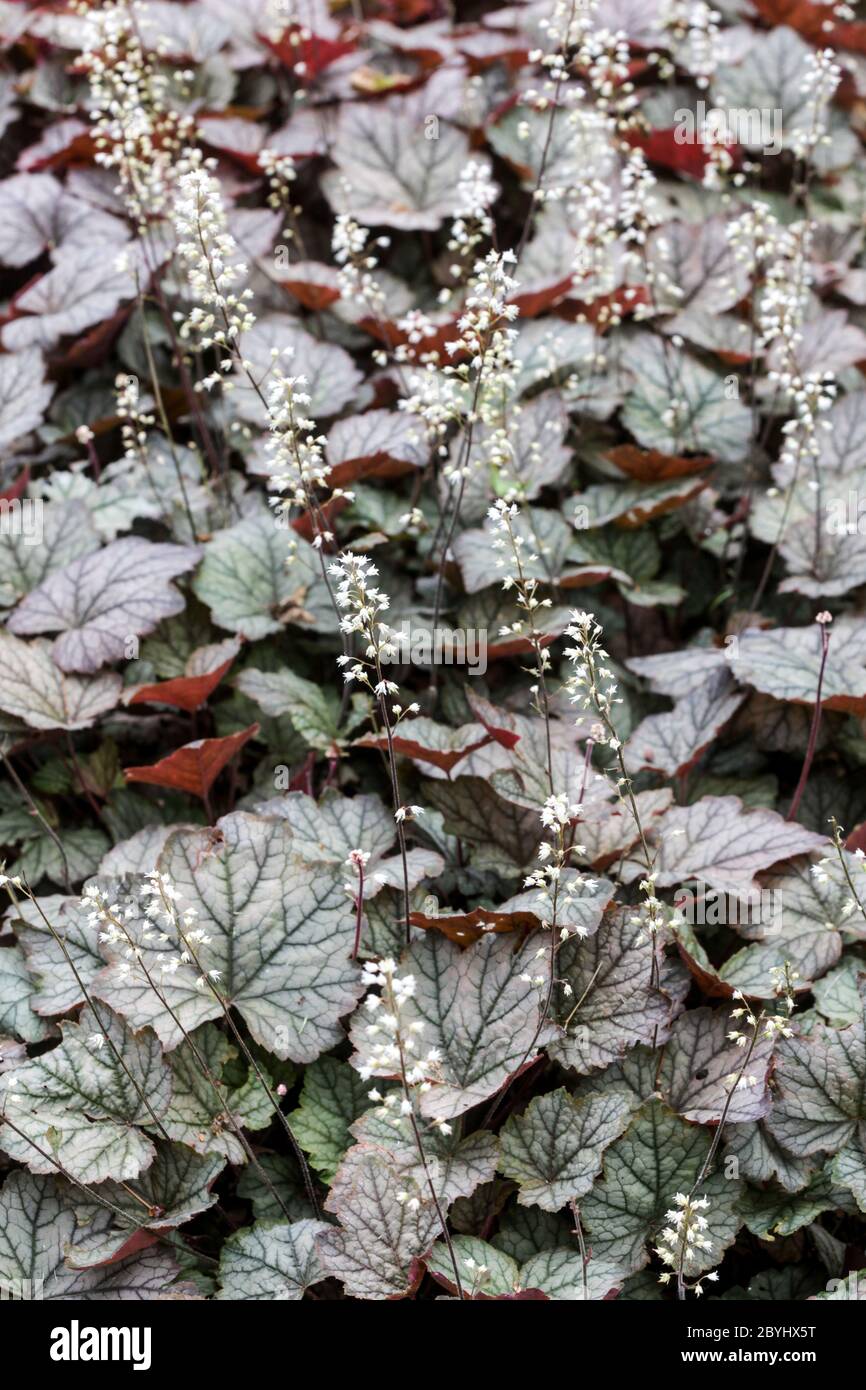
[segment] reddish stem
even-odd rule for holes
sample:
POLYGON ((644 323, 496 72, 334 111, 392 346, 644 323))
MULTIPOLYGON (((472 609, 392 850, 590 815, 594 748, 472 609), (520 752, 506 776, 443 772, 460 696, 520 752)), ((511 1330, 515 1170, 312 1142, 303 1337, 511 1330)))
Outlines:
POLYGON ((356 960, 358 956, 360 945, 363 921, 364 868, 361 862, 356 865, 359 878, 358 892, 356 899, 356 917, 354 941, 351 959, 356 960))
POLYGON ((101 476, 101 467, 99 457, 93 444, 92 440, 88 440, 86 448, 93 473, 94 479, 98 484, 101 476))
POLYGON ((821 661, 817 686, 815 711, 813 716, 804 763, 791 805, 786 818, 789 822, 795 818, 808 782, 815 751, 822 713, 821 698, 823 682, 828 654, 830 633, 826 625, 821 625, 821 640, 822 644, 821 661))

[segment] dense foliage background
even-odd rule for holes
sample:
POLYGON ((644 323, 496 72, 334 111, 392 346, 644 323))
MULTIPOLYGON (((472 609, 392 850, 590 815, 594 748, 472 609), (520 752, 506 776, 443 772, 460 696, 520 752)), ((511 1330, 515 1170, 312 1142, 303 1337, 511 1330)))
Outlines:
POLYGON ((866 310, 864 124, 866 25, 849 6, 782 0, 531 0, 501 7, 427 0, 165 0, 97 6, 0 1, 0 444, 1 831, 9 909, 0 928, 0 1286, 52 1298, 605 1299, 863 1297, 866 1124, 864 1001, 866 767, 866 310))

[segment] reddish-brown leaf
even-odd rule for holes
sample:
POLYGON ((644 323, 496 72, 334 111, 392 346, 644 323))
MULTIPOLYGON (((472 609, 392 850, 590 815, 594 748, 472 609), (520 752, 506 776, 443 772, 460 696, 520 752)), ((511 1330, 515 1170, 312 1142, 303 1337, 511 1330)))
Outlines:
POLYGON ((467 913, 450 913, 432 916, 421 912, 410 913, 410 922, 414 926, 428 930, 437 930, 459 945, 469 945, 490 932, 500 933, 516 931, 522 929, 534 930, 541 925, 539 917, 528 911, 504 912, 478 907, 467 913))
MULTIPOLYGON (((312 544, 317 534, 317 529, 308 509, 291 521, 292 529, 312 544)), ((329 525, 350 503, 346 497, 337 497, 329 500, 318 510, 329 525)))
POLYGON ((693 457, 671 456, 655 450, 646 450, 631 444, 622 444, 608 451, 605 456, 623 472, 634 479, 651 482, 694 474, 710 466, 713 461, 710 457, 697 455, 693 457))
POLYGON ((850 832, 845 840, 845 847, 849 852, 853 853, 859 850, 866 851, 866 822, 861 822, 850 832))
POLYGON ((313 33, 297 42, 301 31, 287 29, 277 42, 262 38, 265 45, 288 69, 295 70, 299 63, 304 63, 307 78, 313 79, 338 59, 354 52, 356 47, 355 43, 323 38, 313 33))
POLYGON ((569 276, 535 291, 518 292, 509 300, 519 308, 521 318, 533 318, 567 297, 573 286, 573 276, 569 276))
POLYGON ((30 481, 30 473, 29 466, 25 466, 14 482, 6 489, 0 493, 0 502, 13 502, 22 498, 30 481))
POLYGON ((284 278, 279 281, 281 287, 292 295, 304 307, 313 312, 319 312, 326 309, 340 298, 339 290, 329 285, 296 278, 284 278))
POLYGON ((260 726, 257 722, 240 732, 220 738, 198 740, 183 746, 153 765, 124 768, 124 776, 128 782, 148 783, 193 794, 204 800, 218 775, 247 742, 257 734, 260 726))
POLYGON ((131 305, 123 305, 107 320, 86 331, 80 338, 63 351, 52 351, 50 361, 53 370, 74 370, 82 371, 90 367, 100 365, 105 359, 114 342, 122 331, 132 311, 131 305))
MULTIPOLYGON (((653 130, 647 134, 635 133, 628 136, 629 143, 643 150, 648 161, 691 178, 701 179, 709 157, 701 141, 679 143, 676 139, 677 130, 673 127, 665 129, 653 130)), ((738 146, 727 145, 728 153, 733 155, 736 164, 738 146)))
MULTIPOLYGON (((535 649, 533 640, 527 637, 516 637, 489 644, 487 650, 488 661, 498 660, 514 656, 523 655, 535 649)), ((546 647, 556 640, 557 634, 552 633, 541 635, 539 642, 540 647, 546 647)))
POLYGON ((96 151, 95 138, 86 125, 77 118, 69 118, 48 126, 39 140, 25 149, 18 157, 15 167, 20 172, 38 172, 49 169, 60 169, 71 163, 92 163, 96 151))
POLYGON ((508 750, 515 747, 520 738, 507 711, 500 710, 489 701, 469 690, 467 694, 467 700, 475 720, 485 728, 493 740, 508 750))
POLYGON ((680 957, 688 970, 704 994, 710 997, 730 999, 734 992, 734 987, 721 979, 717 974, 709 971, 693 957, 681 941, 677 940, 676 944, 680 957))
MULTIPOLYGON (((393 747, 397 753, 430 764, 447 773, 451 771, 468 754, 492 741, 492 736, 488 734, 460 748, 435 748, 398 731, 392 735, 393 747)), ((386 735, 367 734, 355 740, 355 746, 387 750, 388 744, 386 735)), ((405 728, 411 728, 411 721, 407 721, 405 728)))
POLYGON ((220 682, 233 663, 234 657, 230 658, 212 672, 196 676, 185 676, 138 687, 125 697, 124 703, 128 705, 147 703, 163 703, 192 713, 203 705, 220 682))
POLYGON ((659 499, 648 500, 637 504, 626 514, 615 518, 614 523, 618 528, 630 530, 639 528, 651 519, 678 509, 698 495, 707 485, 706 479, 700 478, 686 491, 659 499))
POLYGON ((823 48, 830 44, 834 48, 862 54, 866 53, 866 23, 840 23, 835 20, 827 5, 813 3, 809 0, 754 0, 755 9, 762 19, 770 25, 784 25, 794 29, 806 40, 823 48))

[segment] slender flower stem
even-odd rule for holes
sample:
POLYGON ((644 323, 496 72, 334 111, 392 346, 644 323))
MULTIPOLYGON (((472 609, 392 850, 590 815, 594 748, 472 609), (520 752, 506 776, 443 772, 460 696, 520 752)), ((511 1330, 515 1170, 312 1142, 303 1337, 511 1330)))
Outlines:
POLYGON ((544 1001, 533 1037, 520 1062, 494 1097, 482 1121, 482 1128, 489 1128, 499 1110, 512 1083, 519 1075, 534 1052, 550 1016, 556 980, 556 960, 559 944, 556 926, 557 922, 559 879, 554 882, 550 928, 550 940, 548 958, 548 976, 544 1001))
MULTIPOLYGON (((170 1137, 152 1106, 140 1083, 135 1077, 112 1039, 110 1030, 103 1022, 96 1002, 82 978, 70 954, 64 939, 51 922, 27 883, 22 881, 22 890, 27 898, 31 902, 54 940, 59 947, 82 993, 100 1028, 101 1032, 117 1063, 124 1073, 135 1091, 142 1106, 148 1113, 154 1126, 165 1141, 170 1143, 170 1137)), ((17 903, 12 885, 8 883, 6 888, 13 900, 17 903)))
POLYGON ((582 1261, 582 1277, 584 1300, 587 1301, 589 1297, 588 1290, 588 1277, 587 1268, 590 1257, 587 1251, 581 1219, 579 1205, 573 1198, 570 1204, 574 1226, 574 1233, 577 1237, 582 1261))
MULTIPOLYGON (((520 1073, 532 1055, 550 1017, 556 980, 556 967, 558 951, 561 944, 557 931, 560 879, 558 874, 554 880, 551 906, 550 943, 548 966, 549 973, 545 998, 535 1033, 520 1063, 494 1098, 484 1118, 483 1127, 488 1127, 497 1113, 513 1081, 520 1073)), ((556 826, 557 844, 557 857, 560 868, 567 863, 573 849, 574 835, 578 821, 574 816, 568 826, 568 844, 562 826, 556 826)), ((593 740, 589 738, 585 752, 582 777, 577 807, 581 808, 585 794, 591 760, 593 740)), ((566 1022, 566 1027, 591 988, 598 973, 597 969, 583 994, 566 1022)))
MULTIPOLYGON (((465 1297, 456 1254, 446 1220, 428 1164, 421 1134, 418 1126, 413 1099, 407 1076, 407 1068, 404 1044, 399 1025, 395 1033, 395 1040, 399 1053, 401 1086, 409 1117, 415 1143, 430 1196, 433 1202, 451 1262, 459 1299, 463 1301, 465 1297)), ((394 994, 392 977, 387 977, 387 991, 389 1004, 394 1016, 398 1017, 398 1007, 394 994)))
POLYGON ((705 1179, 711 1168, 722 1139, 727 1118, 733 1098, 751 1060, 758 1039, 763 1013, 758 1016, 753 1026, 751 1038, 747 1047, 742 1066, 728 1092, 719 1121, 715 1129, 710 1147, 699 1172, 689 1192, 690 1196, 694 1194, 705 1179))
MULTIPOLYGON (((385 730, 388 750, 388 761, 395 813, 398 817, 396 824, 403 882, 405 938, 408 945, 411 940, 411 899, 409 883, 407 849, 403 820, 399 815, 402 805, 392 727, 384 695, 379 697, 379 707, 385 730)), ((377 660, 377 670, 378 682, 382 680, 381 668, 377 660)))
POLYGON ((15 786, 24 799, 31 813, 35 816, 58 851, 62 865, 63 883, 67 893, 72 893, 72 883, 68 859, 61 839, 45 817, 38 804, 31 795, 28 789, 19 776, 5 751, 0 748, 0 757, 15 786))
POLYGON ((100 823, 104 824, 103 814, 92 792, 88 786, 75 749, 71 734, 67 730, 66 735, 66 742, 69 755, 76 779, 83 794, 100 823))
POLYGON ((124 1223, 135 1229, 135 1223, 131 1221, 128 1213, 105 1197, 95 1187, 89 1187, 73 1176, 56 1158, 16 1125, 5 1112, 0 1115, 0 1125, 6 1125, 30 1146, 64 1178, 84 1194, 89 1201, 94 1201, 122 1219, 124 1223))
POLYGON ((795 819, 808 782, 814 757, 822 714, 822 690, 829 648, 830 634, 827 624, 830 614, 819 614, 821 638, 821 655, 816 694, 816 701, 812 719, 806 753, 799 780, 786 819, 790 821, 795 819))
POLYGON ((857 907, 861 915, 866 923, 866 907, 856 889, 845 856, 842 829, 835 817, 831 817, 830 821, 833 832, 833 841, 846 882, 852 896, 852 901, 857 907))
MULTIPOLYGON (((233 326, 225 306, 223 294, 213 267, 211 252, 202 233, 200 222, 197 237, 206 274, 215 298, 215 303, 223 326, 224 348, 234 366, 243 376, 262 406, 266 418, 270 418, 270 405, 262 389, 262 380, 256 380, 241 352, 233 326)), ((319 503, 307 480, 298 449, 297 439, 293 431, 292 436, 293 452, 309 517, 316 536, 316 549, 323 581, 333 610, 339 624, 340 616, 333 589, 328 574, 324 551, 329 528, 319 503)), ((288 407, 293 427, 295 423, 290 399, 288 407)), ((340 712, 340 722, 345 715, 346 704, 344 700, 340 712)), ((343 649, 347 655, 348 648, 344 640, 343 649)))
POLYGON ((536 180, 532 190, 530 204, 516 251, 517 263, 521 260, 535 217, 535 211, 540 200, 552 142, 556 117, 559 107, 559 99, 562 87, 567 78, 567 70, 566 61, 569 35, 577 6, 578 0, 572 0, 559 51, 558 75, 555 81, 553 94, 550 99, 550 114, 536 180))
POLYGON ((307 1196, 316 1216, 320 1216, 319 1205, 307 1160, 281 1107, 280 1098, 276 1095, 234 1020, 230 1008, 199 959, 192 943, 179 925, 178 933, 184 948, 189 954, 206 987, 219 1005, 228 1026, 267 1097, 282 1126, 301 1171, 307 1196))
MULTIPOLYGON (((688 1192, 685 1207, 686 1214, 690 1211, 692 1200, 710 1172, 724 1133, 728 1114, 735 1095, 753 1055, 764 1017, 763 1013, 751 1017, 751 1037, 747 1046, 742 1065, 729 1088, 721 1115, 713 1136, 712 1142, 698 1173, 688 1192)), ((685 1263, 689 1252, 687 1239, 688 1231, 688 1219, 685 1215, 680 1228, 676 1263, 677 1301, 685 1301, 687 1290, 685 1278, 685 1263)))
POLYGON ((351 960, 357 960, 360 947, 363 923, 364 879, 364 863, 360 860, 355 860, 358 874, 358 889, 356 899, 356 913, 355 932, 351 960))
POLYGON ((151 286, 162 320, 170 340, 183 392, 194 421, 199 438, 211 469, 211 475, 214 481, 221 479, 225 482, 227 472, 216 450, 210 430, 190 376, 183 348, 178 338, 171 311, 167 303, 158 268, 153 274, 151 286))
POLYGON ((162 390, 158 377, 148 327, 143 294, 139 289, 138 304, 142 338, 148 367, 148 371, 157 409, 172 461, 180 491, 192 541, 196 541, 196 526, 185 481, 176 448, 170 423, 165 406, 162 390))
POLYGON ((128 944, 151 989, 170 1017, 186 1042, 197 1065, 213 1091, 219 1103, 219 1113, 224 1114, 238 1141, 287 1221, 291 1221, 291 1214, 257 1157, 239 1121, 228 1104, 224 1093, 197 1045, 151 974, 135 942, 122 921, 103 908, 105 919, 121 933, 128 944))
MULTIPOLYGON (((346 654, 339 660, 347 682, 358 681, 371 691, 384 728, 395 821, 402 868, 404 907, 404 924, 406 943, 411 941, 411 902, 404 821, 408 812, 423 809, 406 807, 402 801, 393 732, 394 727, 393 714, 399 719, 407 712, 400 707, 389 708, 389 697, 399 689, 384 677, 383 660, 393 655, 393 633, 377 616, 389 607, 389 599, 369 582, 379 573, 365 558, 346 551, 332 567, 332 573, 341 576, 335 601, 341 608, 351 610, 351 615, 342 618, 341 629, 346 636, 358 632, 365 653, 351 664, 346 654)), ((416 704, 409 711, 417 712, 416 704)))

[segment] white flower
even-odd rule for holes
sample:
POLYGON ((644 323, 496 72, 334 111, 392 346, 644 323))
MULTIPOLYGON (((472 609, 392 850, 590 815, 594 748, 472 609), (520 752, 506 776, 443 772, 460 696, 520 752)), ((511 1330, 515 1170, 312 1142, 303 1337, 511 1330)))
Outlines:
POLYGON ((112 170, 119 181, 117 190, 142 236, 148 231, 149 223, 166 213, 180 165, 179 154, 195 133, 195 117, 181 110, 193 73, 155 60, 152 50, 161 46, 147 43, 146 4, 107 1, 105 5, 89 7, 85 10, 80 64, 88 74, 91 113, 94 119, 96 164, 112 170))
POLYGON ((247 287, 239 291, 234 287, 247 275, 247 266, 240 261, 237 244, 229 231, 220 183, 210 171, 210 164, 193 155, 184 165, 179 177, 173 212, 179 239, 177 252, 186 264, 188 287, 194 306, 180 329, 180 339, 195 338, 202 348, 215 347, 226 366, 238 355, 237 339, 255 323, 255 317, 247 305, 253 291, 247 287))
POLYGON ((688 1263, 700 1255, 710 1254, 713 1243, 707 1234, 708 1222, 703 1213, 710 1208, 707 1196, 695 1198, 678 1191, 674 1197, 674 1206, 664 1214, 668 1224, 660 1233, 656 1252, 661 1260, 672 1269, 688 1273, 688 1263))

